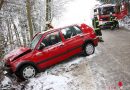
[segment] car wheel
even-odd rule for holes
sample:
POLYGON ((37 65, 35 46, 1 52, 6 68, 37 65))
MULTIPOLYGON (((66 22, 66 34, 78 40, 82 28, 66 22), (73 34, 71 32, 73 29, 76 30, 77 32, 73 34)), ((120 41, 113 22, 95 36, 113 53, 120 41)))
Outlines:
POLYGON ((83 52, 84 50, 84 55, 87 56, 91 55, 95 52, 95 48, 93 44, 92 43, 88 43, 84 45, 84 49, 83 52))
POLYGON ((36 68, 32 65, 26 65, 22 66, 20 70, 16 73, 19 73, 17 75, 20 79, 25 80, 26 80, 33 77, 37 74, 37 72, 36 68))

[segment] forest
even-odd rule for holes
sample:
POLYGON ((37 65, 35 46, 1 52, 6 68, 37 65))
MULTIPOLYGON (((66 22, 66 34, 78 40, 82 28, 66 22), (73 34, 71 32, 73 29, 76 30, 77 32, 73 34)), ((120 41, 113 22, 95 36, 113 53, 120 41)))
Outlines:
POLYGON ((0 58, 1 58, 10 51, 20 46, 25 46, 29 45, 30 42, 34 35, 39 32, 45 31, 47 18, 50 20, 47 20, 51 23, 53 18, 57 18, 61 16, 61 15, 64 10, 64 5, 69 2, 71 1, 67 0, 31 0, 0 0, 0 58), (50 12, 49 14, 47 13, 50 12))
MULTIPOLYGON (((46 30, 46 22, 48 21, 51 23, 55 17, 56 18, 58 19, 58 17, 62 16, 62 11, 63 13, 65 9, 64 5, 69 2, 71 1, 69 0, 0 0, 0 58, 1 58, 10 51, 20 46, 28 46, 32 38, 36 33, 41 32, 46 30), (47 11, 48 8, 49 14, 47 11)), ((122 0, 97 0, 100 1, 102 3, 115 3, 119 4, 122 0)), ((130 2, 129 0, 125 0, 123 1, 130 2)), ((130 12, 130 9, 129 10, 130 12)))

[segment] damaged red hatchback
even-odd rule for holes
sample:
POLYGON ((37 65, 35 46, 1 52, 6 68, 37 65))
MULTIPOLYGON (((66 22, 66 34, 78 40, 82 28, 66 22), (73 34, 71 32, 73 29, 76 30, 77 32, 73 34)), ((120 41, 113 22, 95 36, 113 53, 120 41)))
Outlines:
POLYGON ((95 49, 95 48, 98 44, 98 39, 95 34, 92 28, 84 24, 79 25, 75 25, 69 26, 62 28, 50 30, 42 33, 38 33, 33 39, 30 45, 30 47, 21 47, 15 50, 14 50, 4 57, 5 65, 6 68, 7 66, 7 71, 10 72, 14 73, 17 76, 22 79, 27 79, 33 77, 38 73, 36 72, 43 70, 48 67, 58 63, 68 58, 77 54, 82 53, 85 55, 90 55, 94 53, 95 49))

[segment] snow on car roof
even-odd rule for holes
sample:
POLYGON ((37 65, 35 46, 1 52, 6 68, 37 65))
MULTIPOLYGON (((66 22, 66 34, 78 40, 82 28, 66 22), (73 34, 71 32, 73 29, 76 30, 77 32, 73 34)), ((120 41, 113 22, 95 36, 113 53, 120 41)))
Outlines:
POLYGON ((105 4, 100 6, 101 7, 106 7, 113 6, 117 6, 114 4, 105 4))
POLYGON ((105 7, 116 6, 115 4, 103 4, 101 5, 96 5, 94 9, 99 8, 105 7))

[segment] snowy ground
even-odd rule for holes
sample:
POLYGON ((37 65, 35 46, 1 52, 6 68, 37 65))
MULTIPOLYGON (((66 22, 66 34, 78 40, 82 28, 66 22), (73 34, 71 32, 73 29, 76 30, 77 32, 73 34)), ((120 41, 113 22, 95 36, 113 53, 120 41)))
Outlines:
POLYGON ((95 90, 95 86, 94 82, 92 82, 93 80, 90 69, 88 63, 87 65, 88 60, 100 54, 100 52, 96 49, 95 55, 94 53, 93 55, 86 57, 79 56, 69 59, 71 60, 67 60, 64 62, 54 66, 48 69, 44 72, 40 73, 34 78, 33 78, 28 81, 24 81, 26 82, 19 83, 12 81, 7 77, 5 76, 1 83, 1 89, 12 89, 19 90, 23 89, 28 90, 87 90, 95 90), (87 80, 86 78, 87 76, 87 80), (87 70, 84 70, 85 69, 87 70))
POLYGON ((130 30, 130 16, 126 16, 121 22, 120 25, 127 29, 128 30, 130 30))

